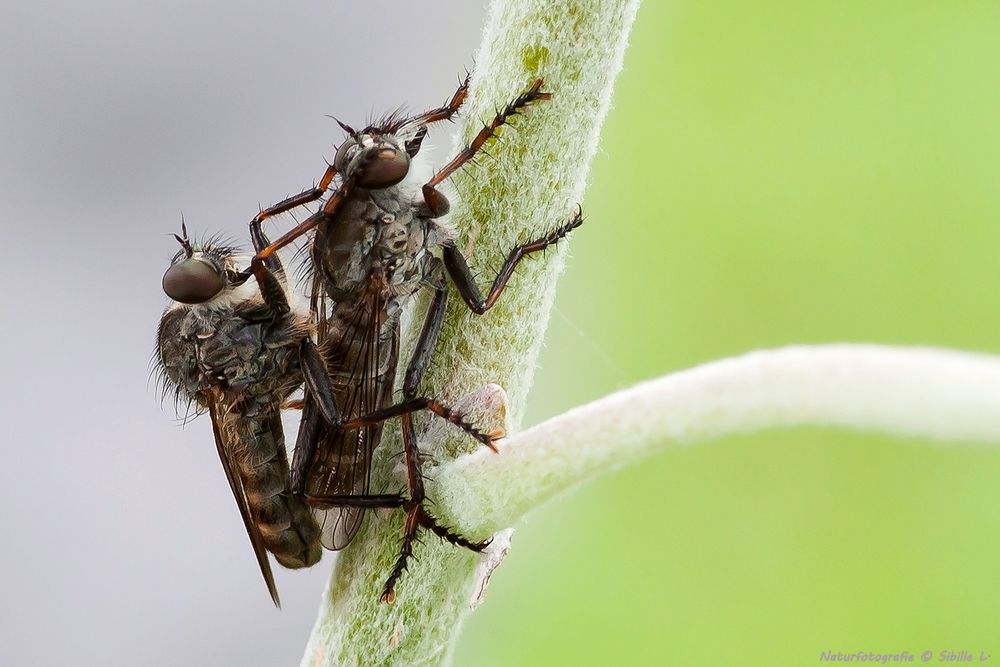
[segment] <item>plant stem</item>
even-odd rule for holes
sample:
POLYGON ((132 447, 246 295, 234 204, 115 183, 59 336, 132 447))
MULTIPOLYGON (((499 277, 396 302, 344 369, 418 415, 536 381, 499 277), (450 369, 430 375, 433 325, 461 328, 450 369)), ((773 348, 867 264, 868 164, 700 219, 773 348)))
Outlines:
MULTIPOLYGON (((462 113, 461 139, 467 142, 494 113, 541 75, 553 101, 540 103, 503 130, 498 144, 488 147, 491 156, 454 178, 459 194, 451 220, 459 233, 459 247, 471 250, 471 264, 487 277, 511 247, 554 229, 567 219, 583 192, 639 0, 493 0, 468 99, 462 113)), ((429 539, 415 551, 417 558, 401 580, 395 605, 380 605, 377 597, 399 549, 401 518, 397 512, 389 516, 372 513, 351 545, 340 554, 303 660, 303 665, 435 665, 447 663, 463 619, 467 617, 477 555, 429 539)), ((562 242, 551 253, 523 262, 496 307, 481 317, 472 316, 458 298, 451 298, 433 366, 424 379, 426 390, 453 402, 488 383, 500 383, 512 398, 508 413, 510 431, 519 427, 566 250, 562 242)), ((374 488, 398 485, 389 454, 401 451, 397 430, 386 429, 371 476, 374 488)), ((443 464, 470 448, 467 437, 453 436, 421 442, 443 464)))
POLYGON ((945 441, 1000 442, 1000 357, 935 349, 841 344, 818 346, 799 346, 752 353, 707 364, 641 384, 565 413, 500 443, 501 455, 477 452, 458 459, 439 471, 436 481, 438 515, 476 534, 486 534, 514 524, 527 512, 568 488, 671 447, 770 428, 807 425, 828 426, 945 441))

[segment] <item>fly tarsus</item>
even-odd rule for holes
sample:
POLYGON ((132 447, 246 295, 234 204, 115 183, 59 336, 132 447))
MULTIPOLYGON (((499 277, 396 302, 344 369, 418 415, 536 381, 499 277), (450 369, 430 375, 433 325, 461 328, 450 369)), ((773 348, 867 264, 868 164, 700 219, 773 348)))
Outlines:
POLYGON ((474 542, 444 526, 440 525, 435 519, 424 510, 422 510, 422 515, 423 519, 421 525, 429 530, 443 540, 447 541, 453 545, 462 547, 477 552, 481 552, 491 544, 492 538, 486 540, 474 542))
POLYGON ((428 125, 442 121, 449 121, 457 114, 467 97, 470 83, 471 75, 467 74, 452 97, 444 106, 432 109, 384 128, 381 128, 383 132, 395 132, 405 127, 417 127, 424 128, 428 125))
MULTIPOLYGON (((295 195, 289 197, 265 209, 261 209, 251 222, 251 233, 253 238, 255 225, 258 230, 261 222, 269 218, 320 199, 328 190, 337 172, 333 165, 328 165, 319 183, 295 195)), ((254 248, 259 252, 262 248, 254 248)))
POLYGON ((416 397, 343 423, 340 428, 349 429, 355 429, 381 422, 392 417, 406 415, 422 410, 427 410, 456 426, 495 452, 498 452, 495 441, 502 438, 504 434, 503 429, 497 429, 487 433, 480 430, 473 425, 465 421, 460 413, 435 399, 427 397, 416 397))
POLYGON ((493 540, 473 541, 439 524, 423 507, 423 502, 410 502, 407 506, 407 513, 402 544, 396 561, 386 581, 379 599, 381 603, 392 604, 395 600, 395 587, 402 575, 408 568, 409 559, 413 556, 413 546, 418 530, 422 528, 428 530, 443 540, 448 542, 455 546, 463 547, 478 553, 483 551, 493 540))
POLYGON ((447 211, 447 199, 437 190, 437 186, 476 156, 490 139, 494 137, 498 129, 509 122, 512 117, 519 114, 532 103, 551 99, 552 94, 541 90, 543 78, 536 78, 528 89, 496 113, 494 119, 483 127, 473 140, 427 182, 422 189, 425 202, 433 215, 444 215, 447 211))
POLYGON ((396 561, 385 582, 380 599, 382 603, 392 603, 395 599, 395 588, 413 555, 413 546, 419 530, 425 529, 452 545, 465 548, 478 553, 484 550, 493 540, 474 541, 442 525, 424 509, 425 499, 421 491, 416 497, 408 499, 401 495, 386 494, 378 495, 351 495, 305 496, 304 500, 307 505, 323 509, 345 507, 405 509, 406 515, 403 536, 396 561))
POLYGON ((577 211, 569 221, 544 236, 525 244, 519 245, 511 250, 495 279, 488 294, 484 298, 477 285, 465 257, 459 249, 452 244, 443 247, 443 258, 446 270, 469 308, 477 314, 483 314, 494 305, 505 288, 518 264, 524 257, 543 250, 557 243, 571 232, 583 224, 582 209, 578 206, 577 211))

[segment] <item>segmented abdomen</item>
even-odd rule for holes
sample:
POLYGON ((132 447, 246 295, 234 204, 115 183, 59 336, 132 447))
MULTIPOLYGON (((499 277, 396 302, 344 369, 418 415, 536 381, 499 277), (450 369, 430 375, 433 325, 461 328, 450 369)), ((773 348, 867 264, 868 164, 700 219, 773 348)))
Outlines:
POLYGON ((224 440, 234 448, 229 453, 235 469, 242 482, 251 514, 258 527, 265 546, 283 566, 290 568, 310 567, 321 559, 320 530, 310 510, 300 498, 289 494, 289 468, 278 406, 260 406, 252 415, 238 410, 229 412, 223 419, 224 440))

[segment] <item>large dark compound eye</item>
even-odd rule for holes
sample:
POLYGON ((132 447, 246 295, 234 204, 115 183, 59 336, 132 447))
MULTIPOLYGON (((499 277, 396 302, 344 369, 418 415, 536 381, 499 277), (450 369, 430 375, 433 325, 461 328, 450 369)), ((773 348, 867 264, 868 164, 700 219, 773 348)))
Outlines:
POLYGON ((347 138, 338 149, 334 159, 334 167, 340 172, 344 172, 350 159, 358 144, 354 138, 347 138))
POLYGON ((371 189, 380 189, 389 187, 398 183, 404 179, 408 172, 410 160, 409 155, 404 151, 388 146, 382 146, 370 150, 375 150, 374 155, 364 161, 357 183, 361 187, 371 189))
POLYGON ((209 301, 223 289, 224 285, 223 276, 210 264, 197 258, 187 258, 171 266, 163 276, 162 285, 165 293, 172 299, 180 303, 191 304, 199 304, 209 301))

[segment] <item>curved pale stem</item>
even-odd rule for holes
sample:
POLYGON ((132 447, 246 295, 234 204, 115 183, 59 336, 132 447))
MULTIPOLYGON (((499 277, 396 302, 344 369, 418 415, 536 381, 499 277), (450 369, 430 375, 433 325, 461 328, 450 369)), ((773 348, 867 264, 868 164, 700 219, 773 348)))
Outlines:
POLYGON ((480 450, 438 469, 433 488, 438 513, 454 525, 461 525, 472 535, 487 535, 513 524, 528 511, 570 487, 673 446, 707 441, 722 436, 772 428, 807 425, 828 426, 944 441, 1000 442, 1000 357, 938 349, 839 344, 820 346, 799 346, 752 353, 707 364, 641 384, 570 411, 501 442, 499 455, 480 450))

